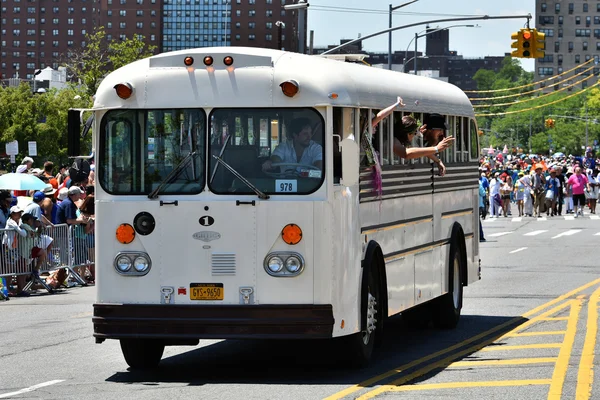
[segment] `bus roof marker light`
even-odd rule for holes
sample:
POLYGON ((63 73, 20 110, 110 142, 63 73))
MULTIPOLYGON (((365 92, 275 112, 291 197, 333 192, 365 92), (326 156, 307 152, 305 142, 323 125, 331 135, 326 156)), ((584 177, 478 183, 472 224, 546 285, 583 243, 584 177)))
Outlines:
POLYGON ((327 96, 331 99, 337 99, 339 97, 337 93, 331 93, 327 96))
POLYGON ((115 84, 114 88, 118 97, 125 100, 129 98, 130 98, 133 93, 133 88, 131 84, 127 83, 120 83, 116 85, 115 84))
POLYGON ((234 62, 234 59, 230 56, 226 56, 225 58, 224 56, 223 63, 227 66, 232 66, 234 62))
POLYGON ((194 58, 190 56, 188 56, 184 58, 184 65, 190 67, 188 66, 192 66, 194 62, 194 58))
POLYGON ((289 245, 295 245, 299 243, 302 239, 302 230, 298 225, 294 224, 288 224, 283 228, 282 233, 282 237, 283 241, 289 245))
POLYGON ((123 244, 128 244, 132 242, 135 238, 135 231, 132 225, 124 223, 124 224, 119 225, 119 226, 116 231, 116 237, 119 242, 123 244))
POLYGON ((282 92, 288 97, 293 97, 297 94, 299 90, 299 86, 297 81, 293 80, 289 80, 280 84, 281 89, 282 87, 282 92))
POLYGON ((209 67, 213 65, 214 60, 212 56, 205 56, 203 60, 205 66, 209 67))

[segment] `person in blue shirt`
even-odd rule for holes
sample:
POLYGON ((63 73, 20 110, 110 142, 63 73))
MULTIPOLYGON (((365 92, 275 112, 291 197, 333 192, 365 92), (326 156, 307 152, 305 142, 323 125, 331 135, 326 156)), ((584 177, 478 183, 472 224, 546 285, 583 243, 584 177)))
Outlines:
MULTIPOLYGON (((485 202, 486 192, 484 188, 483 187, 482 181, 480 179, 479 186, 479 205, 480 213, 485 212, 485 202)), ((481 242, 485 242, 486 240, 483 232, 481 219, 480 218, 479 225, 479 241, 481 242)))
POLYGON ((76 225, 81 224, 85 224, 86 222, 83 217, 77 217, 77 207, 75 203, 81 199, 83 192, 78 186, 73 186, 68 189, 68 194, 67 198, 58 205, 57 216, 57 222, 60 224, 76 225))

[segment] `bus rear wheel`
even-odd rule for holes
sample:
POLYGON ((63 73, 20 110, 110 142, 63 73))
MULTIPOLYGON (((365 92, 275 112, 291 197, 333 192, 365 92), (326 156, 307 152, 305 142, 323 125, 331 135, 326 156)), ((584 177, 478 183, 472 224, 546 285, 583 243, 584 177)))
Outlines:
POLYGON ((161 340, 151 339, 121 339, 120 342, 122 352, 126 362, 132 369, 143 370, 156 368, 160 362, 164 351, 165 345, 161 340))
POLYGON ((350 358, 350 362, 356 367, 364 367, 368 365, 371 359, 374 349, 376 340, 381 338, 383 326, 383 319, 381 303, 382 303, 381 294, 381 286, 376 274, 375 265, 371 265, 368 269, 367 287, 365 300, 367 305, 362 319, 366 322, 363 330, 347 337, 347 342, 345 348, 350 358))
POLYGON ((451 329, 455 328, 459 321, 461 313, 463 298, 462 259, 459 247, 455 242, 451 249, 451 254, 449 272, 449 288, 448 292, 435 301, 432 308, 434 325, 438 328, 443 329, 451 329))

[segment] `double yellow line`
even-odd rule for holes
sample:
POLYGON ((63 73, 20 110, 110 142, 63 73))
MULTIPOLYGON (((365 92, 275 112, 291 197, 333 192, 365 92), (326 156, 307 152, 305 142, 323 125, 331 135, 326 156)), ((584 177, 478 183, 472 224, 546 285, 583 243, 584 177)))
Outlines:
MULTIPOLYGON (((600 279, 596 279, 527 312, 521 316, 512 319, 486 331, 445 349, 400 366, 385 373, 366 380, 326 398, 325 400, 338 400, 357 392, 376 385, 385 380, 426 362, 451 353, 450 355, 440 360, 425 366, 418 370, 371 391, 360 397, 360 399, 368 399, 390 390, 398 390, 397 387, 438 368, 443 367, 458 358, 476 351, 498 340, 498 338, 492 338, 455 353, 453 352, 470 344, 477 342, 538 313, 591 287, 600 283, 600 279)), ((591 394, 593 379, 593 372, 594 352, 596 341, 598 313, 597 309, 600 298, 600 288, 598 288, 591 297, 588 306, 588 313, 587 330, 582 357, 580 362, 577 387, 577 399, 588 399, 591 394)), ((567 364, 557 362, 557 367, 552 380, 541 380, 537 383, 532 382, 529 384, 551 384, 549 398, 553 398, 555 394, 561 395, 564 378, 560 379, 561 374, 566 372, 567 364), (557 382, 552 384, 556 377, 557 382), (560 392, 557 391, 560 383, 560 392)), ((545 312, 540 317, 548 316, 569 305, 574 305, 569 319, 572 326, 581 306, 582 299, 572 300, 545 312)), ((528 321, 518 327, 522 329, 536 321, 528 321)), ((507 381, 501 386, 515 386, 507 381)), ((564 338, 570 342, 574 337, 564 338)), ((568 336, 575 335, 575 330, 571 329, 572 334, 568 336)), ((501 383, 494 383, 495 387, 501 383)), ((565 358, 560 355, 558 359, 565 358)), ((493 386, 491 381, 489 386, 493 386)))

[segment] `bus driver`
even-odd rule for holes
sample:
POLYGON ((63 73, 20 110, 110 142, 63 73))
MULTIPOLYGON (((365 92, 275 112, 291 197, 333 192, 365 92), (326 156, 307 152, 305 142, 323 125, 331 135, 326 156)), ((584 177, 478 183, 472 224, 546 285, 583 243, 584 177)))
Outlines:
MULTIPOLYGON (((312 140, 313 132, 311 121, 307 118, 302 118, 297 118, 291 121, 290 126, 291 135, 288 136, 288 140, 279 144, 272 154, 269 160, 265 161, 262 166, 262 170, 268 172, 273 169, 272 163, 299 164, 314 166, 322 170, 323 164, 323 147, 312 140)), ((282 165, 282 171, 289 168, 282 165)))

